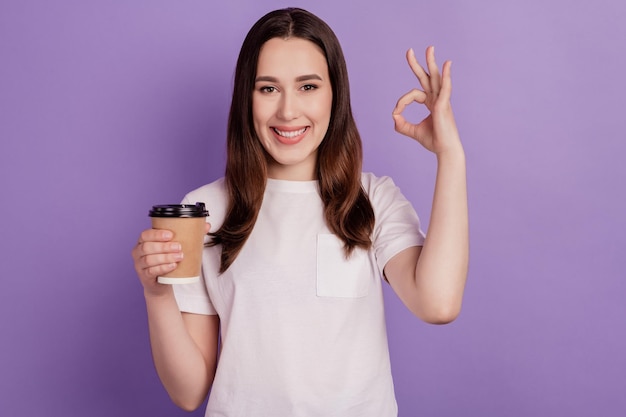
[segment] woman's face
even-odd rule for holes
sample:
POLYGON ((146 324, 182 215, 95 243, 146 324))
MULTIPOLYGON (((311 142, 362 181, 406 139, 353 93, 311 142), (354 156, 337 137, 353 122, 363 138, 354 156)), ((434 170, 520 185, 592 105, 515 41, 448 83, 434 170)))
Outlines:
POLYGON ((299 38, 273 38, 266 42, 261 49, 258 61, 252 105, 254 127, 262 145, 271 158, 268 162, 268 174, 269 178, 292 180, 315 180, 317 150, 327 131, 331 115, 332 99, 332 89, 326 60, 320 48, 312 42, 299 38))

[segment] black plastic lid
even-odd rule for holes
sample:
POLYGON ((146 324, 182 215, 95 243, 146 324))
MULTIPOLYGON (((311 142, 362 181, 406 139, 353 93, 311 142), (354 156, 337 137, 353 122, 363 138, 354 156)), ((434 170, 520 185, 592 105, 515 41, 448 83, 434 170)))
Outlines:
POLYGON ((164 205, 155 205, 149 212, 149 217, 161 217, 184 218, 192 218, 209 216, 209 212, 205 208, 205 204, 200 202, 199 202, 194 205, 190 204, 164 205))

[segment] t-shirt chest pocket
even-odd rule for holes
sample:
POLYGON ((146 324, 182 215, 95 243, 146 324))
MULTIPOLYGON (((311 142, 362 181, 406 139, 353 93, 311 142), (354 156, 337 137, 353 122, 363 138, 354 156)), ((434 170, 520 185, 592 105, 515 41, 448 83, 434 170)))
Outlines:
POLYGON ((363 297, 368 294, 371 281, 373 277, 373 269, 368 252, 357 247, 346 260, 343 241, 333 234, 319 234, 317 238, 317 270, 316 274, 317 296, 324 297, 335 297, 354 298, 363 297))

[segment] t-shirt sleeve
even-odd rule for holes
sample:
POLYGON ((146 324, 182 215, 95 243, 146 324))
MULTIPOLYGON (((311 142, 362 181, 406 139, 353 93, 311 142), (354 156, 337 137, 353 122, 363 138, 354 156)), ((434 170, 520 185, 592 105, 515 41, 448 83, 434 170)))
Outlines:
MULTIPOLYGON (((216 315, 217 313, 212 303, 206 287, 204 272, 202 270, 199 282, 188 284, 173 284, 173 290, 180 311, 183 312, 206 315, 216 315)), ((203 202, 207 205, 206 199, 198 192, 192 192, 183 199, 182 204, 194 204, 197 202, 203 202)), ((204 248, 203 259, 206 255, 206 252, 209 248, 204 248)))
POLYGON ((414 246, 423 246, 425 235, 421 228, 418 216, 410 202, 403 195, 391 178, 387 177, 376 178, 371 176, 364 178, 364 183, 375 213, 375 224, 373 236, 373 245, 379 270, 382 276, 386 263, 394 256, 405 249, 414 246))
POLYGON ((190 284, 173 284, 173 288, 175 297, 180 311, 183 312, 206 315, 216 315, 217 313, 211 301, 207 291, 203 276, 202 275, 200 281, 190 284))

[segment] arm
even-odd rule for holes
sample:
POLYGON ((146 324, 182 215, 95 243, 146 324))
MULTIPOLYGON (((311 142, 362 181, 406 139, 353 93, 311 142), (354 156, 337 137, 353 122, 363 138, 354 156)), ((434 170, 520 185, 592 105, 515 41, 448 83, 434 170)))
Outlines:
POLYGON ((132 251, 137 273, 143 286, 147 309, 152 354, 156 370, 166 390, 175 404, 188 411, 194 410, 202 404, 212 384, 216 369, 219 322, 218 316, 208 316, 184 313, 179 311, 171 285, 157 284, 156 277, 175 269, 180 253, 180 245, 170 241, 171 233, 161 230, 148 229, 142 233, 139 244, 132 251))
POLYGON ((416 140, 426 148, 436 154, 438 165, 430 222, 424 246, 408 248, 392 258, 385 267, 384 273, 390 284, 404 304, 417 316, 430 323, 448 323, 459 315, 467 275, 469 255, 469 241, 465 157, 456 126, 450 103, 451 87, 450 62, 445 62, 440 76, 435 62, 434 47, 427 50, 427 61, 430 75, 418 64, 411 49, 407 55, 408 62, 424 90, 413 90, 400 98, 393 114, 397 131, 416 140), (417 125, 407 122, 402 115, 404 108, 413 101, 426 105, 431 114, 417 125))

